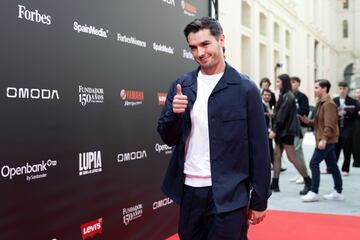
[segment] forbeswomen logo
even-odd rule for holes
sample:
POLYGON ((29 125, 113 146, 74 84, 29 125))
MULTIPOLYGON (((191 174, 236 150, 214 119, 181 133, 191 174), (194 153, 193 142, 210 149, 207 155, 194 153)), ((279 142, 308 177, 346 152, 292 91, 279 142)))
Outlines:
POLYGON ((44 160, 40 163, 34 164, 29 164, 27 161, 26 165, 25 165, 18 167, 11 167, 7 165, 3 166, 1 169, 1 176, 5 178, 9 178, 11 180, 15 177, 17 176, 26 175, 26 179, 27 181, 31 181, 35 179, 38 179, 47 177, 47 172, 49 168, 57 166, 57 161, 55 160, 47 159, 49 160, 44 160))
POLYGON ((93 237, 98 234, 100 234, 102 233, 103 225, 103 221, 102 217, 97 219, 83 224, 79 227, 81 228, 82 240, 85 240, 86 238, 93 237))
POLYGON ((7 87, 6 92, 6 94, 7 98, 18 99, 26 99, 51 100, 59 100, 59 94, 58 90, 51 89, 47 89, 27 88, 7 87))
POLYGON ((123 208, 123 222, 126 226, 132 221, 138 218, 142 217, 143 211, 143 204, 141 203, 127 208, 123 208))
POLYGON ((182 0, 181 2, 181 6, 184 11, 183 13, 186 15, 191 16, 189 17, 193 17, 195 16, 197 12, 197 8, 193 5, 187 2, 182 0))
POLYGON ((80 85, 79 88, 79 102, 80 102, 82 106, 84 106, 89 103, 103 103, 104 101, 104 89, 102 88, 96 88, 84 87, 80 85))
POLYGON ((120 34, 122 33, 117 33, 117 41, 122 42, 128 44, 135 45, 141 47, 146 48, 147 44, 145 41, 143 41, 139 40, 134 37, 131 36, 129 37, 125 35, 120 34))
POLYGON ((20 19, 24 19, 28 21, 45 24, 46 25, 51 25, 51 15, 41 14, 38 9, 33 10, 29 10, 23 5, 18 5, 18 18, 20 19))
POLYGON ((120 97, 124 102, 124 106, 128 107, 137 106, 142 104, 144 100, 144 93, 143 91, 135 90, 128 90, 122 89, 120 92, 120 97))
POLYGON ((84 25, 80 24, 76 21, 74 21, 73 25, 73 29, 78 33, 84 33, 88 34, 93 35, 104 38, 108 38, 109 30, 102 28, 103 27, 98 28, 94 26, 85 24, 84 25))
POLYGON ((94 152, 89 152, 79 153, 79 176, 87 175, 96 173, 101 172, 102 172, 102 166, 101 151, 92 151, 94 152))

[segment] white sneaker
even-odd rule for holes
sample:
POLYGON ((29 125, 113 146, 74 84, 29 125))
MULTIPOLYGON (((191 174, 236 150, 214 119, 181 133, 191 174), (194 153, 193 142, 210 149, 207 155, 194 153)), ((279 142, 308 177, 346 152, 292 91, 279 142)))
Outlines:
POLYGON ((300 176, 296 181, 295 180, 296 184, 304 184, 304 180, 302 176, 300 176))
POLYGON ((297 181, 299 177, 302 177, 300 176, 296 176, 288 180, 291 182, 296 182, 297 181))
POLYGON ((349 176, 349 172, 347 172, 343 171, 342 174, 342 176, 349 176))
POLYGON ((306 195, 302 196, 301 197, 301 198, 303 202, 315 202, 320 200, 319 194, 315 193, 311 191, 309 191, 306 195))
POLYGON ((338 191, 334 191, 328 194, 323 195, 324 199, 328 200, 343 201, 344 199, 344 195, 341 193, 336 192, 338 191))

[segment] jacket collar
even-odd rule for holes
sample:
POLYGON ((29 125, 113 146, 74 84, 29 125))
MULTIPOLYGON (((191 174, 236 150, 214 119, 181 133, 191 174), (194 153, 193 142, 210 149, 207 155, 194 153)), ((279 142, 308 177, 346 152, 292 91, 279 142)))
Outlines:
MULTIPOLYGON (((225 70, 223 75, 216 86, 212 93, 214 93, 221 90, 225 88, 230 84, 240 84, 238 72, 229 64, 225 61, 225 70)), ((196 92, 197 86, 197 79, 198 73, 200 70, 200 65, 198 68, 194 70, 190 73, 191 77, 184 80, 183 85, 184 86, 190 87, 194 92, 196 92)))

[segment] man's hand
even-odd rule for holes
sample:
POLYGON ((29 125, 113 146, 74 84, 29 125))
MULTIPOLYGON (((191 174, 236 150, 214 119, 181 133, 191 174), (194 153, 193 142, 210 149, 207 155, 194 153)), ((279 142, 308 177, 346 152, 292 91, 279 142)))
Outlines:
POLYGON ((266 215, 266 211, 257 211, 249 209, 248 214, 248 220, 250 224, 255 225, 260 223, 261 222, 262 222, 266 215))
POLYGON ((272 131, 270 131, 268 135, 269 140, 270 139, 274 139, 276 137, 276 133, 272 131))
POLYGON ((327 142, 325 140, 321 140, 318 145, 318 149, 320 150, 324 150, 326 147, 327 142))
POLYGON ((303 115, 305 116, 298 115, 300 119, 303 123, 308 125, 310 122, 310 121, 307 116, 303 115))
POLYGON ((172 108, 174 113, 180 114, 185 112, 185 110, 187 107, 188 103, 187 96, 182 94, 182 89, 180 84, 177 84, 177 93, 174 97, 172 104, 172 108))

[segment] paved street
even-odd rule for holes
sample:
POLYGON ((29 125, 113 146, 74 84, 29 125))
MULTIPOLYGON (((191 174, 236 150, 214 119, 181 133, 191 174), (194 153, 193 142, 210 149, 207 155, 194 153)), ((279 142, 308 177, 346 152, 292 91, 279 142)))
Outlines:
MULTIPOLYGON (((303 187, 305 185, 290 182, 289 179, 299 174, 294 167, 285 157, 285 167, 288 169, 280 174, 280 193, 273 193, 269 202, 269 209, 278 210, 283 210, 303 212, 325 213, 332 214, 353 215, 360 216, 360 168, 350 168, 350 175, 346 177, 343 177, 343 192, 345 197, 345 201, 330 201, 322 199, 318 202, 308 203, 303 203, 300 198, 299 192, 303 187)), ((315 143, 312 133, 307 133, 304 139, 303 146, 305 158, 308 168, 310 159, 312 155, 315 143)), ((320 187, 319 191, 320 195, 328 193, 333 190, 333 183, 332 176, 328 174, 325 175, 321 174, 320 187)), ((342 154, 339 163, 340 168, 343 161, 342 154)), ((325 169, 324 160, 321 164, 321 169, 325 169)), ((310 169, 308 169, 310 174, 311 174, 310 169)))

